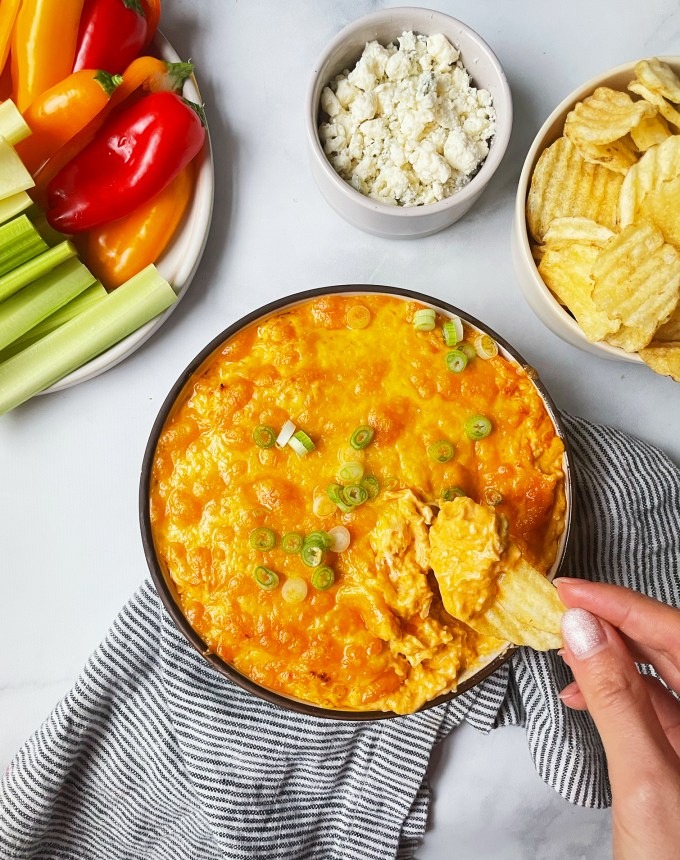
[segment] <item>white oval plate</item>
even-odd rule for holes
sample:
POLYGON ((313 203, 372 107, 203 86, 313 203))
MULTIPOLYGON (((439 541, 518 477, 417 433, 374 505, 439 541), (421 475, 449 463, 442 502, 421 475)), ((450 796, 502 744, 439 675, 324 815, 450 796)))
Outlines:
MULTIPOLYGON (((66 376, 41 393, 56 392, 93 378, 114 366, 133 353, 157 331, 177 306, 187 290, 197 269, 206 244, 212 215, 214 191, 214 168, 210 138, 208 132, 203 149, 196 159, 196 181, 190 206, 169 247, 156 264, 163 277, 171 283, 178 297, 171 307, 101 354, 66 376)), ((154 48, 160 57, 169 62, 180 62, 180 57, 165 38, 158 33, 154 41, 154 48)), ((202 99, 193 74, 184 84, 183 95, 189 100, 202 104, 202 99)))

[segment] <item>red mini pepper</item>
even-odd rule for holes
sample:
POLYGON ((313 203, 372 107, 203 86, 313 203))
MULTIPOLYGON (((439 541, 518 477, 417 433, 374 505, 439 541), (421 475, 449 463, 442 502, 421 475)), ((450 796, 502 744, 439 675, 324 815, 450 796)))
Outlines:
POLYGON ((163 190, 198 153, 204 144, 206 134, 201 108, 172 92, 157 92, 146 96, 111 116, 94 139, 53 178, 47 189, 47 220, 53 228, 67 234, 81 232, 125 216, 163 190))
POLYGON ((85 0, 80 22, 73 70, 90 69, 102 69, 113 74, 121 73, 131 61, 139 55, 154 35, 157 18, 150 16, 148 6, 140 0, 85 0))

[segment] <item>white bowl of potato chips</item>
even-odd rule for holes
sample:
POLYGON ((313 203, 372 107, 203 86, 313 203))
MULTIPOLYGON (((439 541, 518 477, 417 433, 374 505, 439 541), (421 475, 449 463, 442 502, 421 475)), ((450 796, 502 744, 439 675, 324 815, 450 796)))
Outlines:
POLYGON ((512 240, 513 258, 521 289, 533 310, 553 332, 572 345, 606 358, 648 365, 657 372, 680 381, 680 56, 645 59, 615 68, 584 84, 560 103, 541 127, 526 157, 517 192, 512 240))

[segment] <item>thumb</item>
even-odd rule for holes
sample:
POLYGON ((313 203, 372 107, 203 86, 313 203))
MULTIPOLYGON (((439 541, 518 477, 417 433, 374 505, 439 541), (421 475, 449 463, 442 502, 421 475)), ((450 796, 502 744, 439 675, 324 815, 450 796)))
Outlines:
POLYGON ((670 760, 672 751, 658 719, 647 689, 625 644, 615 629, 584 609, 576 608, 565 611, 562 621, 562 632, 567 661, 601 737, 607 756, 610 775, 614 787, 619 779, 625 784, 630 773, 631 762, 644 763, 654 768, 656 764, 670 760))

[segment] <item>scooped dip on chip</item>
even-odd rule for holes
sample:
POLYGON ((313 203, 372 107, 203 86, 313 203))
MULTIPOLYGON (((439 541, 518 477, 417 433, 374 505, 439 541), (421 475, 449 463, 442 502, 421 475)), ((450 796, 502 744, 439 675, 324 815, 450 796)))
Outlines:
POLYGON ((564 446, 531 374, 502 352, 493 339, 459 319, 393 295, 333 293, 288 306, 242 328, 204 360, 177 398, 158 439, 150 484, 150 512, 156 555, 174 582, 181 610, 208 650, 260 686, 296 700, 331 709, 409 713, 457 687, 514 642, 546 648, 558 647, 560 606, 546 575, 555 561, 565 525, 564 446))

